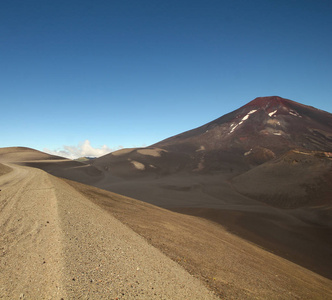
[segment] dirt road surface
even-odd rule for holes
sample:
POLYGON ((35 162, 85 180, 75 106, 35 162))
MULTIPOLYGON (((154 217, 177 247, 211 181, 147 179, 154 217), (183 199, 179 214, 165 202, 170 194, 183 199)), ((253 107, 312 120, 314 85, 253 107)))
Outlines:
POLYGON ((143 238, 98 206, 90 201, 65 182, 38 169, 10 165, 12 171, 0 177, 0 299, 7 299, 204 299, 213 299, 217 298, 200 281, 192 276, 176 263, 149 244, 143 238))

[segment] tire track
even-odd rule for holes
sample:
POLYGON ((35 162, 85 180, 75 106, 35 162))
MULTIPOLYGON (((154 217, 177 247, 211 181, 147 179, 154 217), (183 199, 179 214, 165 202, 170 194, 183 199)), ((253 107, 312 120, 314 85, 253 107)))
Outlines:
POLYGON ((61 272, 63 268, 61 234, 58 222, 57 211, 57 201, 52 184, 48 179, 49 175, 39 170, 30 168, 11 166, 14 170, 6 176, 0 176, 0 183, 2 189, 0 197, 1 208, 0 215, 0 274, 0 298, 11 299, 25 298, 30 299, 56 299, 65 294, 62 288, 62 277, 61 272))

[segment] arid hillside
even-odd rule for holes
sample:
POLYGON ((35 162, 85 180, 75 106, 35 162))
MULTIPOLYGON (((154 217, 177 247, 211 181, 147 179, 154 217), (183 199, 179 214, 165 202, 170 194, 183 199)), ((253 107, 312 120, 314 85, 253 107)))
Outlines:
POLYGON ((92 161, 92 165, 104 172, 104 178, 95 184, 95 186, 125 195, 169 209, 203 217, 223 225, 240 236, 288 259, 332 279, 330 259, 332 245, 328 237, 331 233, 332 195, 332 114, 280 97, 263 97, 255 99, 242 107, 203 126, 167 139, 147 148, 125 149, 106 155, 92 161))
POLYGON ((173 212, 139 201, 75 182, 60 179, 35 168, 10 165, 11 171, 0 176, 0 184, 2 188, 0 196, 1 218, 1 258, 0 297, 6 299, 24 298, 29 299, 43 298, 64 299, 81 298, 118 299, 215 299, 219 297, 223 299, 260 299, 285 297, 297 299, 328 298, 332 291, 330 280, 269 252, 229 232, 225 227, 203 219, 173 212))

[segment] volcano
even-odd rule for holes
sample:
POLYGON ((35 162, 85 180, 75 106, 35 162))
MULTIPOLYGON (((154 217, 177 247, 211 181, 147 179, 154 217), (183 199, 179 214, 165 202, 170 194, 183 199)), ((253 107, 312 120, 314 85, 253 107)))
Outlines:
POLYGON ((164 140, 152 146, 175 152, 183 153, 191 156, 199 170, 221 170, 225 164, 241 165, 247 167, 258 165, 275 158, 291 150, 327 152, 332 151, 332 114, 280 97, 274 96, 257 98, 240 108, 209 123, 200 127, 164 140))
MULTIPOLYGON (((93 161, 93 165, 120 178, 159 178, 173 175, 183 179, 193 175, 202 176, 208 175, 215 176, 220 176, 227 180, 237 192, 252 199, 267 203, 277 207, 290 208, 331 203, 332 195, 330 189, 332 177, 331 169, 332 157, 332 114, 318 109, 276 96, 270 97, 259 97, 238 109, 198 128, 171 137, 146 148, 120 150, 97 159, 93 161)), ((212 196, 218 198, 222 197, 220 189, 212 196)), ((192 187, 173 187, 175 189, 196 189, 192 187)), ((107 187, 108 183, 112 184, 114 180, 105 181, 107 187)))
POLYGON ((264 163, 282 156, 291 151, 295 151, 323 157, 330 157, 332 150, 332 115, 327 112, 286 99, 277 96, 257 98, 238 109, 198 128, 176 135, 143 149, 127 149, 116 152, 95 160, 94 164, 110 169, 122 176, 141 175, 151 173, 162 175, 185 171, 201 173, 215 171, 242 173, 264 163))
POLYGON ((131 197, 178 212, 203 217, 218 223, 246 239, 332 279, 332 265, 325 262, 330 261, 331 249, 327 236, 331 234, 332 220, 332 114, 297 102, 276 96, 257 98, 236 110, 202 126, 166 139, 146 148, 124 149, 93 160, 92 165, 104 172, 105 178, 95 186, 131 197))

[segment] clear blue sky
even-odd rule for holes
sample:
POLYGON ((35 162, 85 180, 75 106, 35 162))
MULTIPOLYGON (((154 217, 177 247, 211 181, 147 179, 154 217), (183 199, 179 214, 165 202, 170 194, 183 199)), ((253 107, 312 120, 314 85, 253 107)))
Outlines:
POLYGON ((332 1, 328 0, 241 0, 215 1, 151 0, 91 1, 12 0, 0 2, 0 90, 1 112, 0 125, 2 130, 0 147, 21 145, 38 149, 61 150, 64 145, 76 146, 87 139, 95 149, 105 145, 111 148, 149 145, 168 137, 204 124, 243 105, 258 96, 277 95, 332 112, 332 1))

